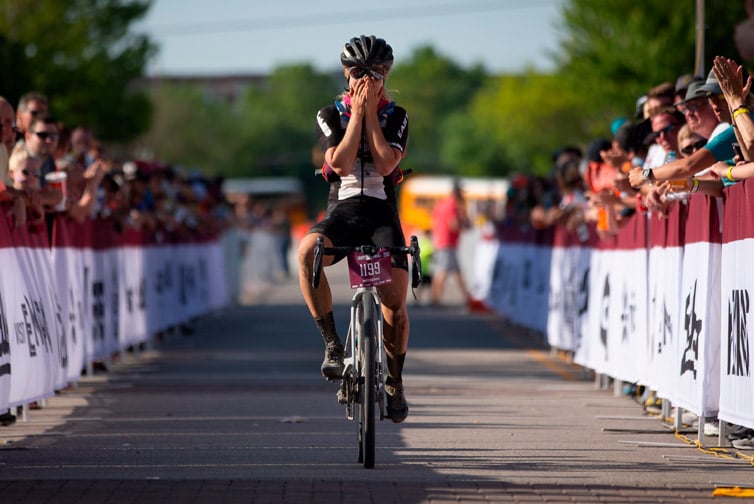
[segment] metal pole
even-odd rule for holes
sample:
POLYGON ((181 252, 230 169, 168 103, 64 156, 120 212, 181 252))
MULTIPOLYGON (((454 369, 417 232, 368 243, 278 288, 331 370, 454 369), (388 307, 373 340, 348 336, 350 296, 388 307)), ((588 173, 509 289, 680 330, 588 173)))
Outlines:
POLYGON ((705 0, 696 0, 696 46, 695 59, 694 76, 706 77, 706 72, 704 66, 705 24, 705 0))

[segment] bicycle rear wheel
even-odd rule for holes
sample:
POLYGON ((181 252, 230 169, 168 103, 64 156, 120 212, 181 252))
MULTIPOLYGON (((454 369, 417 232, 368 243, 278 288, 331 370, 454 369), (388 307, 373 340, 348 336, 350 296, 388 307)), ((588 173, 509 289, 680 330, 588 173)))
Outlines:
POLYGON ((361 299, 360 313, 361 313, 359 337, 358 343, 361 361, 360 400, 360 422, 359 442, 360 462, 363 462, 364 468, 373 468, 375 461, 375 434, 376 398, 377 382, 376 384, 375 344, 378 320, 376 310, 376 304, 371 293, 364 293, 361 299))

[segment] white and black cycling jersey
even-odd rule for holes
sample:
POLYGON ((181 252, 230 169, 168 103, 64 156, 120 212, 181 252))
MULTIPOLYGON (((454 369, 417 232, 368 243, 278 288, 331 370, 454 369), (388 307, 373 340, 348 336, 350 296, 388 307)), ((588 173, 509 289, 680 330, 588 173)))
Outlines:
MULTIPOLYGON (((395 175, 383 176, 377 173, 368 144, 363 137, 351 174, 341 177, 325 166, 322 173, 331 185, 328 201, 328 208, 356 196, 363 196, 387 201, 391 206, 395 206, 395 190, 396 176, 400 173, 397 167, 395 175)), ((350 108, 342 100, 321 109, 317 115, 317 125, 319 142, 323 152, 330 148, 338 145, 343 139, 350 116, 350 108)), ((381 129, 389 145, 403 152, 405 150, 408 136, 408 116, 406 110, 386 100, 379 110, 381 129)))

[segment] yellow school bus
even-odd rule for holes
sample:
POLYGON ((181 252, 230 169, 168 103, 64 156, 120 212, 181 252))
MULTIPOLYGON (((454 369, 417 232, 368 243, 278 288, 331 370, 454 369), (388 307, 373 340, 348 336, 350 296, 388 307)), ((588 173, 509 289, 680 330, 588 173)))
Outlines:
POLYGON ((406 234, 431 231, 432 227, 431 214, 435 203, 450 194, 454 183, 458 182, 462 188, 467 204, 467 211, 472 221, 479 224, 487 220, 500 220, 504 217, 506 197, 509 186, 508 178, 501 177, 459 177, 440 175, 408 175, 398 187, 398 205, 401 222, 406 234))

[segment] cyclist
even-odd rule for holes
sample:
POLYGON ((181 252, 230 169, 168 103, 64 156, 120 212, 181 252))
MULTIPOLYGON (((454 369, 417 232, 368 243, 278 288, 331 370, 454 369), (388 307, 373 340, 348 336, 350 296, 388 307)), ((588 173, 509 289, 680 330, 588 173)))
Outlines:
MULTIPOLYGON (((342 377, 344 350, 335 328, 331 291, 323 271, 318 289, 311 286, 313 252, 317 237, 322 236, 327 247, 372 244, 378 246, 405 246, 405 241, 398 215, 394 186, 401 175, 398 165, 405 155, 408 135, 408 113, 389 99, 385 83, 394 60, 392 49, 384 39, 363 35, 351 39, 345 45, 340 56, 347 85, 346 91, 331 104, 321 109, 317 115, 318 137, 324 156, 323 175, 330 184, 327 209, 324 219, 314 225, 301 241, 298 254, 300 286, 306 303, 325 342, 325 356, 320 371, 330 381, 342 377)), ((392 257, 392 282, 378 287, 384 318, 384 339, 388 365, 388 375, 386 379, 387 415, 394 423, 402 422, 408 416, 408 407, 403 389, 402 376, 409 335, 409 322, 406 302, 408 283, 408 264, 405 255, 392 257)), ((336 263, 344 257, 324 256, 323 266, 336 263)))

